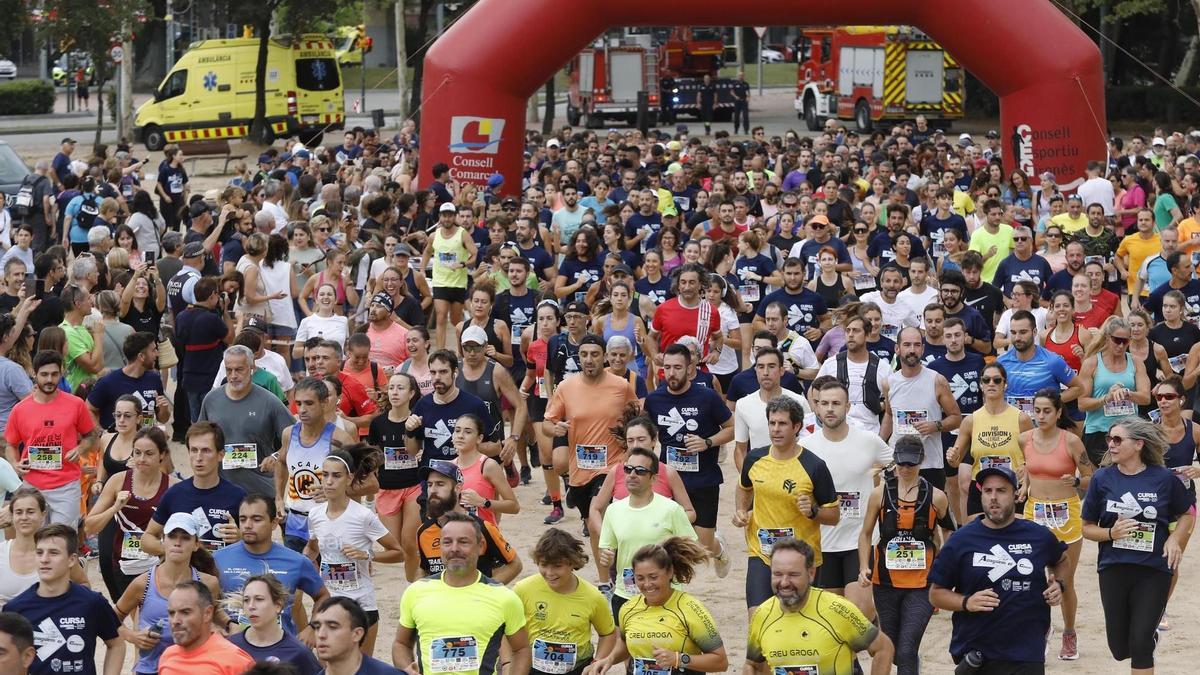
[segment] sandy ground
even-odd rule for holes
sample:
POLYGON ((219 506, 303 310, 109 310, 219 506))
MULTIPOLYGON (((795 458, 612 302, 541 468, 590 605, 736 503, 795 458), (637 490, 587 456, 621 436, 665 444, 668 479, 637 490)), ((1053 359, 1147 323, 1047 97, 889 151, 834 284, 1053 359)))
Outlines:
MULTIPOLYGON (((705 603, 719 625, 733 671, 740 672, 744 659, 748 621, 744 605, 745 545, 743 533, 728 522, 734 506, 735 476, 731 457, 723 468, 727 481, 722 490, 719 530, 735 554, 732 571, 726 579, 718 579, 710 566, 687 589, 705 603)), ((1060 610, 1053 610, 1054 635, 1047 673, 1099 672, 1101 668, 1114 668, 1121 673, 1125 666, 1114 662, 1107 649, 1095 567, 1096 544, 1085 541, 1076 582, 1081 596, 1078 623, 1080 660, 1074 663, 1056 660, 1062 624, 1060 610)), ((1169 609, 1172 629, 1164 634, 1158 650, 1158 672, 1168 674, 1197 672, 1186 665, 1200 638, 1200 623, 1194 619, 1200 609, 1200 577, 1193 553, 1185 556, 1182 577, 1169 609)), ((548 527, 541 523, 550 508, 539 504, 544 488, 539 471, 534 471, 535 482, 515 489, 524 509, 519 515, 503 517, 502 531, 520 555, 524 565, 522 577, 537 573, 528 556, 539 535, 548 527)), ((401 565, 376 565, 374 579, 379 595, 381 622, 375 657, 390 663, 390 645, 396 630, 401 596, 407 586, 401 565)), ((947 651, 950 632, 950 615, 942 611, 931 619, 922 647, 923 672, 932 675, 953 673, 954 667, 947 651)), ((571 513, 558 525, 579 537, 582 528, 577 512, 571 513)), ((177 467, 187 467, 185 450, 176 444, 172 450, 177 467)), ((88 565, 94 588, 103 589, 96 561, 88 565)), ((595 584, 595 570, 591 564, 580 572, 582 577, 595 584)), ((132 665, 132 649, 127 650, 127 667, 132 665)), ((870 660, 863 656, 864 669, 870 660)))

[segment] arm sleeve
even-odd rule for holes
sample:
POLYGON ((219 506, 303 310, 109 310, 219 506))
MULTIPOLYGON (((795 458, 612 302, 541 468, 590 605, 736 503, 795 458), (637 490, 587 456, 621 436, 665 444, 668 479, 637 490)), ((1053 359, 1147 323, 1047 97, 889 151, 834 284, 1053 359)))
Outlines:
POLYGON ((598 543, 598 547, 602 549, 609 549, 616 550, 615 534, 612 528, 612 518, 602 518, 602 526, 598 543))
POLYGON ((759 638, 762 628, 763 618, 766 614, 766 602, 757 608, 752 617, 748 632, 747 640, 746 659, 751 662, 756 663, 762 663, 765 661, 762 651, 759 638))
POLYGON ((561 395, 561 386, 556 386, 546 410, 544 417, 546 421, 551 422, 562 421, 564 412, 564 404, 561 395))
POLYGON ((94 604, 95 608, 95 614, 94 618, 97 620, 96 635, 105 641, 111 640, 118 637, 118 628, 120 624, 113 608, 104 597, 97 593, 94 604))
POLYGON ((77 406, 77 413, 76 432, 82 435, 89 433, 95 429, 96 425, 94 420, 87 408, 85 402, 77 397, 72 397, 77 406))
POLYGON ((194 292, 195 286, 199 278, 195 276, 189 276, 189 278, 184 281, 181 290, 181 296, 184 301, 189 304, 195 304, 196 300, 194 292))
POLYGON ((866 649, 878 633, 878 628, 870 622, 854 604, 839 597, 832 598, 832 603, 838 606, 828 616, 835 626, 835 630, 845 643, 855 652, 866 649))

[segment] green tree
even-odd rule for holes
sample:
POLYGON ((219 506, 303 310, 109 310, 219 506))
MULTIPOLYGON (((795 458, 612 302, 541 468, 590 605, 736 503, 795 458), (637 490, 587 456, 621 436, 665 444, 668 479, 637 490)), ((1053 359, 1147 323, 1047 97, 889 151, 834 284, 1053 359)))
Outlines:
POLYGON ((148 9, 147 0, 44 0, 42 20, 37 24, 40 36, 66 51, 80 51, 87 54, 94 70, 92 78, 96 88, 97 116, 95 143, 100 142, 103 119, 103 87, 113 76, 115 69, 109 55, 112 45, 122 42, 136 24, 138 15, 148 9))
POLYGON ((256 68, 255 112, 249 136, 267 142, 272 138, 269 125, 266 120, 266 96, 265 91, 269 43, 272 36, 272 25, 278 26, 281 35, 286 34, 296 35, 328 28, 340 11, 346 6, 357 3, 352 0, 330 0, 317 2, 312 0, 264 0, 256 3, 231 3, 230 8, 236 21, 253 26, 255 35, 260 40, 256 68))

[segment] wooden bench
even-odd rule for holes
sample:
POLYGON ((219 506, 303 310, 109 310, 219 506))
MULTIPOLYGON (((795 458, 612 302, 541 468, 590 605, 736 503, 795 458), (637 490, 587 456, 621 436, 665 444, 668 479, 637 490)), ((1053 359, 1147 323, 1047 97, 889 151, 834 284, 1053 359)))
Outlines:
POLYGON ((200 140, 182 141, 178 143, 180 150, 185 154, 185 160, 192 161, 190 174, 195 174, 195 164, 198 159, 224 159, 222 174, 227 173, 229 162, 244 159, 247 155, 233 155, 228 139, 204 139, 200 140))

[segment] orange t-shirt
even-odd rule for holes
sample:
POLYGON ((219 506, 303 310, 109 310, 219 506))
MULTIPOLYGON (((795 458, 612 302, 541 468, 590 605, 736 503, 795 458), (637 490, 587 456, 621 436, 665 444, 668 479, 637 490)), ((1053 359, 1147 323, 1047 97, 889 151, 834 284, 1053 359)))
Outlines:
POLYGON ((216 675, 240 675, 256 664, 255 660, 248 654, 217 633, 212 633, 206 641, 198 647, 187 650, 178 645, 173 645, 167 648, 160 657, 158 665, 160 675, 194 675, 201 673, 216 675))
POLYGON ((571 451, 569 462, 569 485, 577 487, 585 485, 598 475, 624 460, 625 453, 620 440, 611 431, 627 404, 638 401, 633 385, 626 379, 605 371, 600 382, 595 384, 586 383, 581 373, 570 377, 556 387, 545 414, 545 420, 551 423, 564 420, 569 421, 568 445, 571 451))

